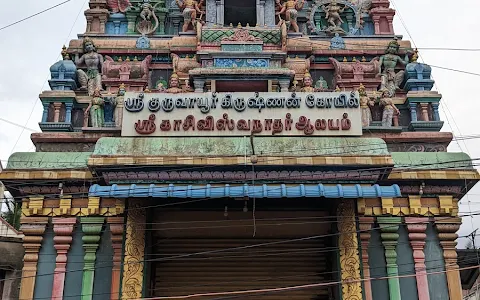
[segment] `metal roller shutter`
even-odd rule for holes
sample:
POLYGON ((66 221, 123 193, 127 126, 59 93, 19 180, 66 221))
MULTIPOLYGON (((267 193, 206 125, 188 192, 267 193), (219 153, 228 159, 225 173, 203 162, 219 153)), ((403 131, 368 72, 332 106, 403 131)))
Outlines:
MULTIPOLYGON (((270 213, 257 220, 257 236, 252 239, 253 225, 251 220, 240 220, 246 216, 239 214, 229 215, 230 220, 223 222, 207 223, 188 223, 189 229, 179 229, 185 226, 182 222, 158 225, 157 230, 153 230, 151 251, 152 257, 160 260, 151 264, 151 296, 174 296, 203 293, 272 288, 303 285, 330 281, 336 275, 332 273, 331 261, 335 258, 335 251, 331 251, 330 240, 325 238, 282 243, 287 240, 328 233, 331 225, 317 219, 270 221, 264 220, 286 216, 286 213, 270 213), (265 246, 232 250, 231 248, 238 248, 269 243, 265 246), (208 252, 202 255, 191 255, 199 252, 208 252), (170 259, 176 256, 183 256, 176 259, 170 259)), ((286 299, 305 300, 310 299, 323 300, 332 299, 329 287, 312 288, 252 295, 237 295, 233 299, 286 299)), ((194 220, 190 213, 176 213, 172 216, 156 218, 155 222, 194 220)), ((196 299, 232 299, 232 296, 210 296, 196 299)), ((218 214, 210 217, 210 213, 202 213, 205 221, 218 219, 218 214)), ((308 212, 307 216, 319 216, 318 212, 314 214, 308 212)), ((292 217, 291 212, 287 217, 292 217)))

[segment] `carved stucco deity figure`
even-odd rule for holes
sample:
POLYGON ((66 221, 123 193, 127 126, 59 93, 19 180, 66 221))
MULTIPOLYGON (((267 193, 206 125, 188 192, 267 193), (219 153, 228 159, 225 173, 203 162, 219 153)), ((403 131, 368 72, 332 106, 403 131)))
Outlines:
POLYGON ((389 90, 382 90, 382 95, 380 99, 380 105, 383 106, 382 122, 382 126, 385 127, 392 127, 393 117, 394 113, 395 113, 400 116, 400 112, 393 102, 392 96, 389 90))
POLYGON ((122 126, 123 118, 124 97, 126 92, 125 84, 121 84, 118 91, 117 95, 114 100, 114 104, 115 108, 114 115, 115 126, 118 128, 122 126))
POLYGON ((282 24, 283 20, 279 13, 282 9, 283 3, 282 5, 281 0, 275 0, 275 15, 278 16, 278 22, 276 21, 278 26, 280 26, 282 24))
POLYGON ((164 92, 176 94, 178 93, 182 93, 183 91, 179 86, 179 78, 177 74, 175 73, 173 73, 170 78, 169 83, 169 88, 164 92))
POLYGON ((370 10, 372 6, 372 0, 360 0, 358 4, 359 7, 361 12, 364 13, 368 13, 370 10))
POLYGON ((343 13, 346 8, 346 6, 342 6, 338 4, 336 0, 332 0, 327 6, 323 5, 322 8, 323 10, 326 14, 326 19, 329 26, 327 30, 328 32, 337 33, 345 33, 345 32, 341 27, 341 26, 344 22, 340 15, 342 13, 343 13))
POLYGON ((371 124, 372 120, 371 108, 369 107, 373 107, 375 103, 375 101, 368 96, 366 92, 365 87, 362 83, 358 89, 358 90, 360 98, 360 106, 362 114, 362 127, 367 127, 371 124))
POLYGON ((78 79, 81 86, 80 89, 88 90, 88 96, 93 96, 95 90, 102 90, 102 78, 101 74, 103 66, 103 59, 102 55, 98 54, 95 46, 92 40, 85 38, 83 42, 83 48, 85 53, 75 62, 78 69, 77 74, 78 79), (79 68, 85 68, 86 66, 86 71, 79 68))
POLYGON ((300 32, 297 22, 298 11, 302 10, 304 6, 305 2, 305 0, 286 0, 288 1, 284 2, 282 7, 280 11, 276 12, 276 15, 281 15, 285 13, 285 21, 290 23, 290 31, 296 32, 300 32))
POLYGON ((112 13, 125 13, 131 5, 130 1, 128 0, 107 0, 107 4, 110 9, 112 13))
POLYGON ((158 28, 160 24, 158 18, 155 13, 156 6, 163 2, 159 2, 154 6, 150 5, 150 0, 143 0, 143 2, 139 4, 140 6, 140 15, 141 21, 137 25, 137 31, 144 36, 149 35, 155 32, 158 28))
POLYGON ((197 29, 196 28, 197 16, 197 12, 201 16, 197 19, 202 19, 202 18, 205 13, 205 12, 200 9, 201 5, 204 2, 198 3, 197 1, 193 0, 183 0, 183 2, 179 1, 181 0, 176 0, 176 3, 178 7, 182 10, 182 14, 184 19, 184 23, 182 29, 183 32, 187 32, 191 24, 193 30, 197 29))
POLYGON ((379 61, 381 73, 379 74, 382 80, 380 90, 382 91, 386 89, 392 97, 394 96, 396 91, 404 80, 404 71, 402 70, 395 73, 395 69, 399 64, 403 65, 407 65, 409 62, 409 53, 406 54, 404 60, 398 55, 400 46, 396 39, 389 43, 388 47, 386 50, 386 54, 381 56, 379 61))
POLYGON ((90 115, 90 119, 91 127, 98 128, 99 128, 103 127, 105 122, 104 115, 104 105, 105 103, 101 95, 99 90, 98 89, 94 91, 94 92, 91 104, 89 111, 90 115))
POLYGON ((315 84, 315 89, 318 91, 322 92, 328 90, 328 84, 326 80, 321 76, 320 77, 315 84))
POLYGON ((303 86, 300 91, 303 92, 315 92, 315 88, 311 85, 313 85, 313 80, 310 74, 307 69, 307 71, 305 73, 303 80, 303 86))
POLYGON ((140 17, 145 21, 150 21, 151 19, 154 15, 154 7, 151 5, 149 0, 144 0, 142 4, 141 3, 141 8, 140 17))

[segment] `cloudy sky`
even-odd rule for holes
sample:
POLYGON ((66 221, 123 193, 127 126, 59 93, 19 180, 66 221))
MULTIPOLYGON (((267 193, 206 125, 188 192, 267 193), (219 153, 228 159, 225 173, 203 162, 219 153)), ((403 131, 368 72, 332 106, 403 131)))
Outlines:
MULTIPOLYGON (((0 158, 4 166, 11 152, 34 151, 33 145, 30 140, 31 129, 39 131, 38 124, 42 114, 42 105, 37 96, 43 90, 48 89, 49 67, 59 59, 62 46, 85 30, 85 19, 83 12, 87 7, 87 0, 72 0, 66 4, 24 22, 0 31, 0 37, 3 46, 0 52, 2 59, 0 70, 0 158), (23 133, 21 128, 10 124, 4 120, 27 126, 23 133)), ((403 35, 405 39, 413 40, 418 48, 467 48, 480 49, 480 40, 477 33, 480 23, 478 16, 480 9, 480 0, 457 0, 454 4, 436 0, 393 0, 394 4, 402 17, 407 31, 397 14, 394 24, 397 34, 403 35)), ((433 74, 437 84, 438 91, 443 94, 442 105, 442 119, 446 122, 443 131, 452 131, 457 136, 480 134, 480 99, 476 98, 476 87, 480 86, 480 76, 469 75, 435 68, 433 74)), ((421 56, 426 63, 436 66, 457 69, 480 74, 480 52, 425 50, 421 50, 421 56)), ((0 28, 54 5, 63 2, 62 0, 25 0, 4 2, 0 11, 0 28)), ((454 152, 462 151, 467 153, 473 158, 480 158, 480 138, 466 141, 452 142, 449 151, 454 152)), ((464 213, 480 211, 480 184, 462 200, 460 211, 464 213)), ((480 227, 480 217, 471 218, 465 218, 460 235, 468 234, 475 228, 480 227)))

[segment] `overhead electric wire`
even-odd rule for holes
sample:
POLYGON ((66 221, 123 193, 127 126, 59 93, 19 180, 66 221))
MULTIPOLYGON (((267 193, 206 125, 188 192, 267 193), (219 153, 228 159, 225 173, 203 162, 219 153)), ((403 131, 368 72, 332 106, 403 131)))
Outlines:
MULTIPOLYGON (((38 100, 36 99, 31 110, 26 122, 22 127, 21 133, 19 135, 11 151, 10 150, 10 155, 13 153, 21 138, 35 110, 38 100)), ((67 0, 63 2, 44 11, 43 11, 12 24, 6 26, 8 27, 0 28, 0 31, 5 28, 12 26, 18 23, 28 19, 32 17, 59 6, 71 1, 73 0, 67 0)), ((72 32, 75 25, 76 24, 81 13, 83 8, 87 2, 89 0, 84 0, 84 1, 71 28, 67 37, 64 43, 65 45, 72 32)), ((47 77, 44 81, 42 85, 42 87, 39 93, 37 94, 40 94, 44 89, 45 85, 48 80, 49 75, 47 75, 47 77)), ((61 55, 62 54, 59 54, 56 60, 58 60, 61 55)))
MULTIPOLYGON (((341 273, 341 270, 334 270, 332 271, 320 272, 313 274, 304 274, 285 276, 278 276, 267 278, 268 277, 258 278, 252 278, 249 280, 239 280, 227 282, 220 282, 223 284, 227 283, 248 282, 255 280, 256 281, 272 281, 281 279, 309 277, 314 277, 314 276, 330 274, 341 273)), ((101 293, 84 294, 65 296, 65 299, 72 297, 85 296, 113 295, 112 292, 103 292, 101 293)), ((418 271, 423 271, 440 269, 444 269, 445 265, 444 263, 437 265, 418 269, 418 271)), ((195 287, 218 286, 218 281, 217 283, 205 284, 200 285, 200 284, 189 285, 188 288, 195 287)), ((375 277, 363 278, 366 280, 386 280, 389 278, 379 277, 375 277)), ((403 272, 399 272, 398 276, 401 275, 416 274, 407 271, 403 272)), ((147 289, 150 291, 153 291, 167 289, 170 287, 162 287, 164 288, 147 289)), ((382 266, 380 267, 374 267, 369 269, 385 269, 386 267, 382 266)), ((471 262, 471 260, 467 259, 465 260, 459 260, 459 262, 471 262)), ((37 299, 50 299, 50 297, 38 297, 37 299)), ((397 264, 397 266, 402 266, 407 264, 397 264)), ((434 260, 437 261, 443 261, 443 257, 442 259, 434 260)), ((410 263, 407 265, 416 264, 414 263, 410 263)), ((115 292, 114 294, 119 294, 119 292, 115 292)), ((175 287, 176 288, 180 288, 183 286, 175 287)), ((149 298, 140 298, 143 299, 151 299, 149 298)))
MULTIPOLYGON (((337 174, 345 172, 346 173, 354 171, 379 171, 383 170, 386 171, 392 169, 392 167, 382 167, 378 168, 367 168, 361 169, 341 170, 336 172, 337 174)), ((425 168, 410 168, 405 168, 395 169, 391 170, 390 174, 399 173, 403 173, 409 171, 430 170, 425 168)), ((480 160, 480 158, 469 160, 460 160, 438 163, 431 163, 422 165, 422 166, 447 164, 463 162, 480 160)), ((212 182, 213 185, 218 184, 238 183, 239 181, 245 183, 243 178, 239 180, 232 180, 224 181, 212 182)), ((63 193, 62 195, 66 196, 68 195, 72 196, 79 195, 88 195, 88 192, 75 192, 73 193, 63 193)), ((438 170, 459 169, 459 168, 459 166, 452 166, 448 167, 440 168, 436 168, 433 170, 438 170)), ((20 199, 22 200, 30 194, 33 195, 38 195, 38 193, 33 193, 33 192, 23 196, 11 197, 14 199, 20 199)), ((60 193, 55 193, 53 194, 42 194, 42 196, 47 197, 56 196, 60 196, 60 193)), ((270 179, 268 180, 276 179, 278 180, 287 178, 279 176, 275 178, 264 178, 264 180, 270 179)), ((196 202, 203 201, 200 199, 194 199, 194 200, 183 202, 184 203, 196 202)), ((149 186, 148 184, 139 189, 149 190, 149 186)), ((205 190, 209 187, 199 187, 194 190, 205 190)), ((358 174, 358 176, 350 176, 349 179, 353 179, 362 175, 363 174, 358 174)), ((177 191, 188 191, 188 185, 185 185, 185 189, 177 191)), ((124 192, 128 192, 135 189, 129 188, 124 190, 124 192)), ((175 203, 168 203, 163 206, 168 206, 175 205, 175 203)), ((12 189, 20 191, 21 190, 13 186, 12 189)), ((289 174, 287 175, 290 179, 293 176, 289 174)), ((205 198, 204 200, 208 200, 212 198, 205 198)), ((3 199, 12 200, 6 197, 3 199)), ((461 169, 459 170, 468 170, 470 169, 461 169)), ((474 165, 470 164, 469 166, 476 166, 474 165)), ((282 189, 279 187, 275 189, 282 189)), ((58 182, 64 181, 63 179, 58 182)), ((303 177, 302 175, 297 177, 303 177)))
POLYGON ((23 22, 29 19, 39 15, 48 11, 72 1, 73 0, 67 0, 63 2, 55 5, 46 9, 36 13, 27 17, 12 23, 2 27, 0 27, 0 31, 15 25, 19 23, 23 22))
MULTIPOLYGON (((259 158, 263 159, 263 163, 276 161, 286 159, 285 154, 277 157, 273 154, 284 154, 289 152, 308 151, 314 151, 318 150, 323 151, 326 149, 333 149, 356 148, 349 151, 332 152, 321 154, 312 154, 311 156, 327 157, 336 155, 353 154, 357 154, 360 156, 382 156, 382 154, 358 154, 358 147, 363 152, 381 150, 386 150, 388 145, 384 141, 376 144, 380 147, 362 148, 362 146, 373 146, 373 143, 365 144, 361 144, 343 145, 332 147, 298 149, 286 150, 275 152, 261 152, 259 158), (264 157, 262 157, 269 154, 274 157, 264 157)), ((187 166, 182 165, 178 165, 178 167, 168 164, 169 169, 164 169, 161 171, 170 171, 193 170, 214 168, 218 168, 220 165, 187 166)), ((112 171, 118 169, 125 171, 135 169, 141 169, 146 167, 142 165, 138 165, 138 163, 131 163, 117 166, 95 166, 98 167, 108 167, 108 171, 112 171)), ((159 158, 159 162, 163 164, 185 160, 191 161, 191 158, 187 157, 178 157, 171 155, 159 158)), ((460 160, 437 163, 419 164, 418 165, 428 166, 452 163, 457 163, 477 160, 479 159, 472 159, 468 160, 460 160)), ((82 165, 82 167, 77 167, 56 169, 48 170, 51 171, 60 171, 75 170, 77 171, 86 167, 82 165)), ((198 159, 218 158, 218 155, 199 156, 198 159)), ((245 162, 239 163, 225 164, 221 166, 244 166, 245 162)), ((88 181, 100 178, 104 178, 100 176, 96 177, 94 177, 85 179, 88 181)), ((73 163, 71 162, 57 162, 52 162, 50 163, 55 164, 73 163)), ((296 164, 296 166, 312 166, 308 164, 296 164)), ((398 165, 394 168, 398 168, 411 165, 398 165)), ((300 157, 296 155, 286 158, 295 158, 300 157)), ((12 163, 21 162, 13 159, 12 163)), ((15 181, 16 180, 6 180, 2 182, 15 181)), ((388 156, 390 154, 385 152, 384 156, 388 156)), ((374 170, 374 168, 368 168, 367 170, 374 170)), ((22 162, 32 162, 27 160, 26 160, 22 162)), ((389 168, 391 167, 384 167, 381 169, 389 168)), ((57 182, 62 180, 58 178, 57 182)), ((142 156, 137 157, 142 159, 142 156)))
MULTIPOLYGON (((373 228, 366 230, 357 230, 349 232, 341 232, 318 235, 275 241, 235 247, 214 250, 210 250, 180 255, 172 256, 165 258, 157 259, 149 259, 141 261, 129 262, 123 263, 123 265, 138 264, 142 264, 149 262, 170 261, 200 255, 221 253, 234 250, 242 250, 274 245, 289 243, 293 243, 312 240, 322 238, 330 238, 336 236, 347 234, 356 234, 364 232, 370 232, 374 230, 378 230, 378 228, 373 228)), ((62 273, 78 272, 84 270, 93 270, 101 268, 111 267, 109 266, 94 266, 94 267, 85 269, 85 268, 74 270, 68 270, 62 273)), ((448 216, 444 217, 439 217, 434 220, 436 221, 445 221, 449 219, 456 219, 461 216, 448 216)), ((15 279, 32 278, 37 276, 33 275, 31 276, 23 276, 7 279, 9 280, 15 279)), ((419 224, 427 224, 433 221, 428 218, 426 221, 416 223, 419 224)), ((388 225, 383 227, 383 229, 392 227, 393 228, 399 225, 388 225)), ((43 274, 42 276, 52 275, 56 272, 43 274)), ((480 215, 480 213, 472 214, 473 215, 480 215)), ((1 282, 6 280, 6 279, 0 280, 0 281, 1 282)))

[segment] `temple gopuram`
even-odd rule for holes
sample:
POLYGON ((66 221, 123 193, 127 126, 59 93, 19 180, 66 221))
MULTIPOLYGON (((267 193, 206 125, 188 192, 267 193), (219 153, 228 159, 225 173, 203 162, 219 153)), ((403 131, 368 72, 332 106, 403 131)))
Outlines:
POLYGON ((467 154, 446 152, 454 136, 441 130, 443 123, 438 112, 442 95, 433 90, 432 67, 418 61, 418 51, 394 32, 392 23, 396 13, 388 0, 90 0, 86 12, 87 30, 62 49, 62 59, 51 67, 50 89, 39 94, 44 109, 39 125, 43 132, 30 135, 37 152, 13 153, 0 179, 22 207, 21 228, 25 252, 19 299, 168 299, 415 300, 462 300, 460 272, 471 267, 459 267, 456 249, 457 232, 461 224, 457 204, 480 178, 467 154))

